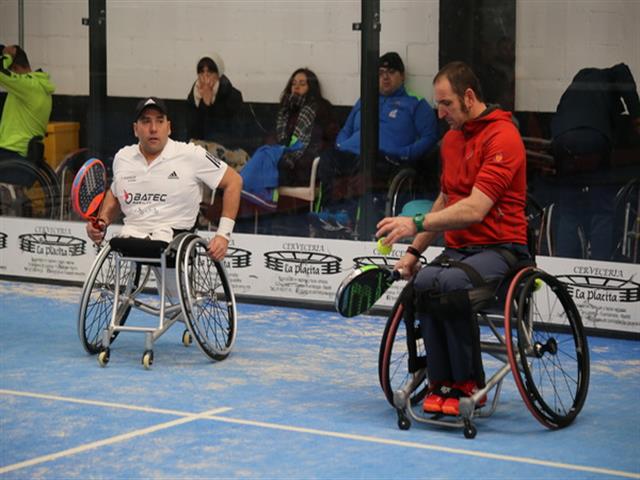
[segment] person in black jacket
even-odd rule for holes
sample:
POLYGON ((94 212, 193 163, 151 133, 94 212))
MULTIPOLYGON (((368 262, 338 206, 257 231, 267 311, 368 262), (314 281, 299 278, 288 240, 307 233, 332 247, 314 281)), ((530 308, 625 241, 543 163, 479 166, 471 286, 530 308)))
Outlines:
POLYGON ((561 97, 551 124, 552 148, 557 170, 557 178, 549 180, 555 206, 557 255, 569 257, 584 257, 599 260, 610 260, 614 248, 613 221, 614 199, 617 191, 628 179, 630 175, 637 176, 637 167, 631 171, 618 168, 611 162, 612 151, 621 144, 622 132, 633 132, 631 140, 637 142, 640 131, 640 102, 635 81, 627 65, 621 63, 608 68, 584 68, 579 71, 561 97))
POLYGON ((188 117, 187 122, 189 139, 214 141, 230 149, 241 146, 244 128, 243 114, 245 106, 241 92, 232 85, 230 81, 222 72, 218 64, 210 57, 202 57, 197 64, 197 78, 188 94, 188 117))

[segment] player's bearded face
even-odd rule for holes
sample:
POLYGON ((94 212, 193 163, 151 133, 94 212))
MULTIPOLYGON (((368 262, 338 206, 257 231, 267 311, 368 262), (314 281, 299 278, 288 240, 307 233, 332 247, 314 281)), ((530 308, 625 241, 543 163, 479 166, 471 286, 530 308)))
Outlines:
POLYGON ((434 98, 438 111, 438 117, 445 120, 451 129, 461 129, 465 122, 470 119, 470 110, 466 103, 464 98, 454 92, 449 81, 445 77, 437 81, 434 85, 434 98))
POLYGON ((134 124, 134 133, 139 140, 140 148, 143 154, 154 157, 160 154, 164 148, 171 132, 171 125, 165 114, 155 109, 150 108, 145 110, 134 124))

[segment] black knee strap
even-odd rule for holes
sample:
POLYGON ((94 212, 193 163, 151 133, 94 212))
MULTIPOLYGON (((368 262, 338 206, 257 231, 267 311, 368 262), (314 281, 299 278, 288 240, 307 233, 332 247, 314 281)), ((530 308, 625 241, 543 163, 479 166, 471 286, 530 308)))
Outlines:
POLYGON ((415 314, 415 291, 412 279, 405 287, 401 293, 399 300, 403 306, 403 321, 405 322, 407 349, 408 349, 407 364, 409 373, 414 373, 422 369, 426 368, 426 357, 418 355, 416 347, 417 339, 421 337, 415 314))

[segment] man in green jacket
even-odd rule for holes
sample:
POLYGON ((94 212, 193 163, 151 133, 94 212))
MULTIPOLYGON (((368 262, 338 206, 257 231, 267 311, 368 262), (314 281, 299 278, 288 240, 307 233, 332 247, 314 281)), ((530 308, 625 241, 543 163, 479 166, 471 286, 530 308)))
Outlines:
POLYGON ((41 71, 32 71, 26 54, 20 46, 14 45, 6 46, 0 45, 2 56, 0 64, 0 88, 7 91, 7 95, 0 121, 0 159, 7 158, 15 158, 16 154, 26 158, 29 140, 36 135, 44 137, 52 106, 52 95, 56 86, 51 82, 49 74, 41 71))

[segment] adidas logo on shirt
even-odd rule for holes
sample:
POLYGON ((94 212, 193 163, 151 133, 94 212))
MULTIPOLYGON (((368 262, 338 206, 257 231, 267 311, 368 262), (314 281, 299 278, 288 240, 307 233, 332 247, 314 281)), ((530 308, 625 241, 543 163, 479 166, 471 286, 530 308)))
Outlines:
POLYGON ((173 172, 166 178, 171 179, 179 179, 179 178, 176 172, 175 171, 171 171, 173 172))

